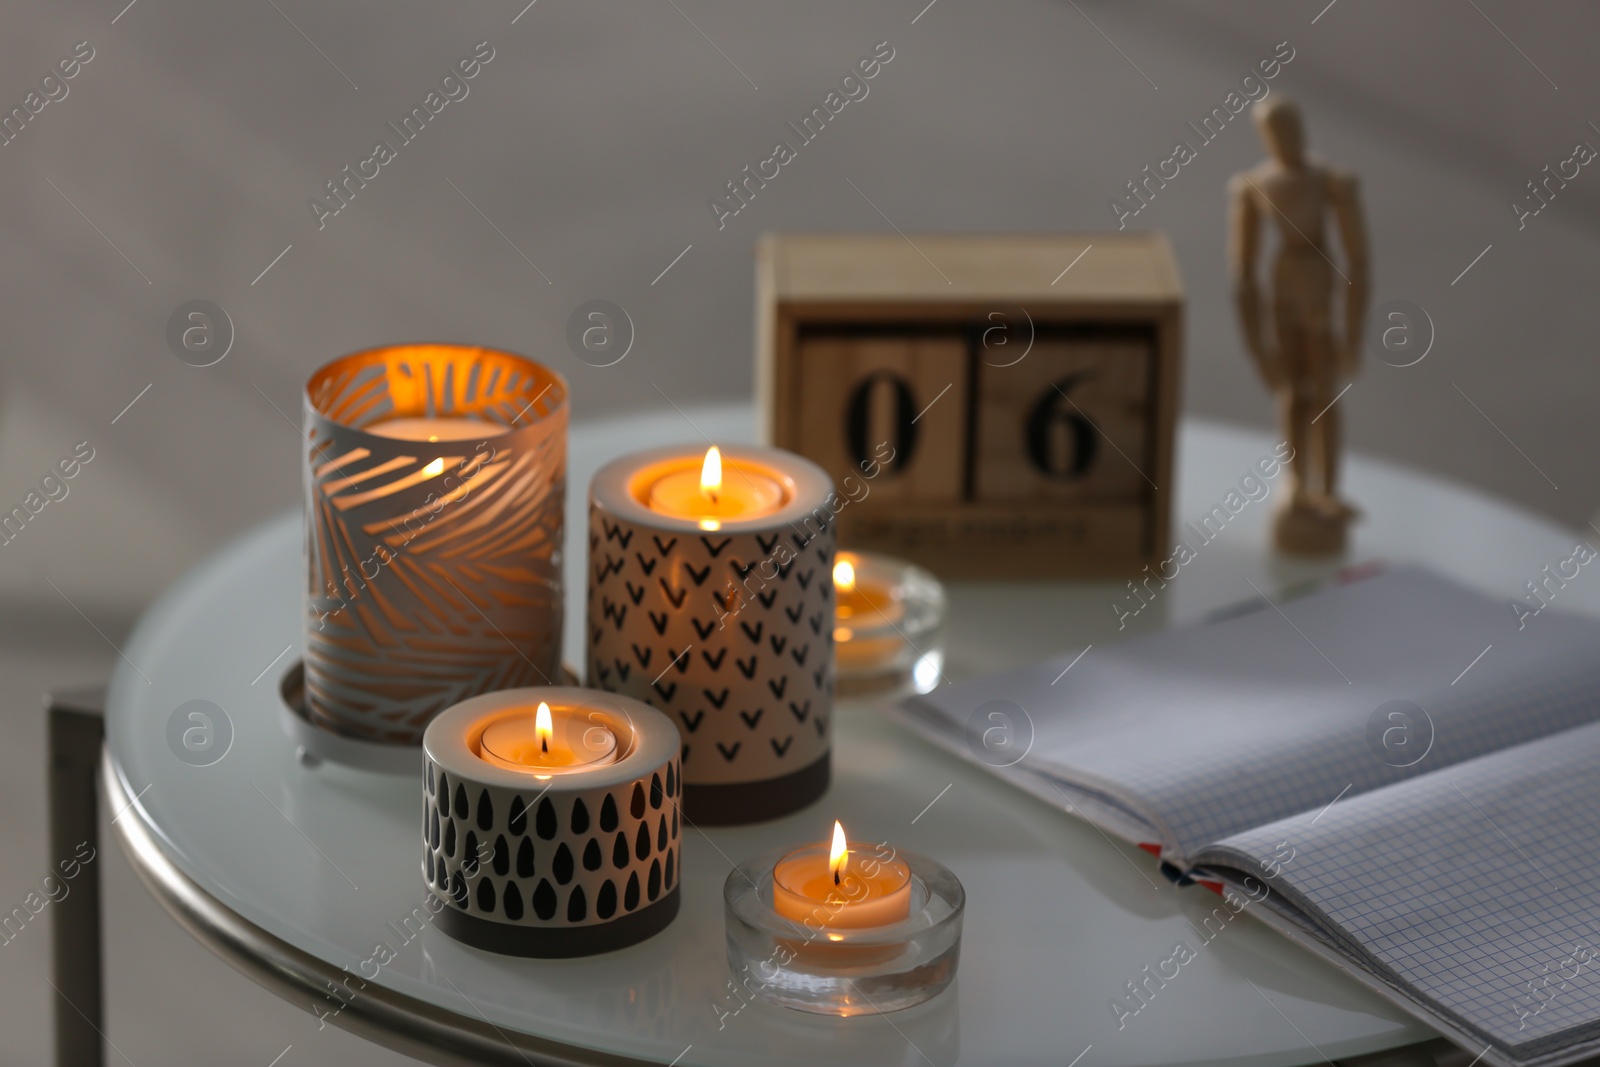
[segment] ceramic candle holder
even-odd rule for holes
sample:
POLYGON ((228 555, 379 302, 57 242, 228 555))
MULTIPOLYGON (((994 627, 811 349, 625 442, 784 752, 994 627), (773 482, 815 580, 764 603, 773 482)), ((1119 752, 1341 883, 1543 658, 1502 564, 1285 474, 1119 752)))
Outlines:
POLYGON ((441 905, 436 922, 448 935, 475 947, 509 955, 550 958, 589 955, 631 945, 664 929, 678 912, 681 869, 679 802, 682 784, 677 732, 663 714, 626 697, 581 688, 537 687, 497 692, 462 701, 433 720, 424 739, 423 877, 441 905), (518 748, 540 702, 552 709, 556 744, 593 758, 550 773, 518 748))
POLYGON ((706 520, 664 513, 651 507, 653 486, 701 468, 704 445, 665 448, 618 459, 598 471, 590 493, 587 670, 589 684, 636 698, 666 712, 681 732, 686 816, 698 824, 717 825, 762 821, 802 808, 826 792, 829 780, 830 726, 834 685, 832 568, 835 542, 831 480, 819 467, 796 455, 768 449, 731 447, 723 450, 724 480, 734 486, 747 470, 761 486, 778 482, 780 497, 751 494, 767 510, 755 517, 706 520))
MULTIPOLYGON (((566 457, 567 385, 559 375, 523 357, 487 349, 446 345, 405 345, 358 352, 330 363, 310 378, 305 396, 306 585, 304 627, 304 685, 309 721, 338 736, 415 747, 432 717, 456 702, 487 691, 557 679, 562 613, 561 555, 566 457)), ((334 745, 324 756, 339 759, 334 745)))

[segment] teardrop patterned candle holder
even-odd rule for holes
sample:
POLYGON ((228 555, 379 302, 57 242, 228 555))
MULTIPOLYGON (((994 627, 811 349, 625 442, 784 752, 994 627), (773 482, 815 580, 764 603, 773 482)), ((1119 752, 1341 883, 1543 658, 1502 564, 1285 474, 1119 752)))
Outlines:
POLYGON ((307 587, 304 598, 304 681, 309 721, 334 734, 363 741, 418 746, 429 721, 446 707, 480 693, 517 686, 549 684, 558 677, 563 594, 561 576, 566 454, 567 384, 557 373, 525 357, 483 348, 438 344, 415 344, 372 349, 336 359, 309 378, 304 399, 307 587), (395 420, 444 422, 438 437, 398 437, 375 431, 395 420))
POLYGON ((677 729, 660 712, 624 696, 574 687, 535 687, 486 694, 455 705, 434 719, 424 737, 423 877, 438 906, 436 924, 451 937, 478 948, 507 955, 547 958, 584 956, 626 947, 662 931, 678 913, 681 875, 681 770, 677 729), (581 708, 586 720, 611 732, 617 740, 617 761, 549 775, 492 764, 482 756, 484 731, 500 720, 531 714, 542 700, 554 707, 581 708))

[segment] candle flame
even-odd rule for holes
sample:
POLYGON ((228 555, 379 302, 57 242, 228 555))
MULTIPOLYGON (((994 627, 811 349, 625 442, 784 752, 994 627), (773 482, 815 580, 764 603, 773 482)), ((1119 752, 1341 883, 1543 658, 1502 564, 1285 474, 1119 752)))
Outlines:
POLYGON ((549 744, 553 734, 553 722, 550 708, 546 702, 541 701, 538 706, 536 714, 535 733, 540 745, 541 754, 549 754, 549 744))
POLYGON ((836 563, 833 570, 833 577, 835 585, 839 590, 848 592, 854 589, 856 582, 856 574, 852 563, 846 559, 839 559, 836 563))
POLYGON ((845 835, 840 822, 836 820, 834 826, 830 851, 829 867, 834 884, 837 886, 843 873, 849 854, 845 835))
POLYGON ((444 467, 444 459, 441 457, 435 459, 427 464, 423 469, 424 476, 435 476, 441 473, 444 467))
POLYGON ((701 471, 700 486, 702 493, 714 500, 717 493, 721 488, 723 479, 721 454, 717 446, 710 446, 706 452, 701 471))

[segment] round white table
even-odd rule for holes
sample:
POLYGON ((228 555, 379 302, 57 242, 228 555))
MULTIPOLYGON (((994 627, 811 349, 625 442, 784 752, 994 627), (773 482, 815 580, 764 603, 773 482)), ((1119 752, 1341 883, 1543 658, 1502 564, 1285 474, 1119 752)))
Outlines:
MULTIPOLYGON (((1164 957, 1216 903, 1204 889, 1179 889, 1161 879, 1151 858, 914 737, 868 705, 843 706, 836 717, 835 784, 821 803, 778 822, 687 835, 681 915, 664 933, 630 949, 582 960, 540 961, 494 956, 456 943, 433 927, 411 935, 403 923, 423 897, 417 844, 420 778, 301 764, 278 720, 279 680, 299 656, 302 521, 286 513, 201 564, 148 610, 118 664, 107 703, 105 779, 116 828, 147 885, 206 944, 282 996, 374 1040, 432 1062, 730 1065, 1039 1064, 1248 1064, 1260 1067, 1318 1062, 1424 1041, 1432 1032, 1254 921, 1234 926, 1121 1031, 1108 1002, 1151 961, 1164 957), (729 987, 720 887, 734 861, 778 844, 819 839, 837 816, 860 838, 881 839, 939 858, 963 880, 969 900, 959 975, 953 987, 926 1005, 889 1016, 830 1019, 742 1001, 729 987), (234 735, 225 757, 206 767, 180 761, 167 741, 172 712, 189 700, 209 700, 225 710, 234 735)), ((1476 492, 1357 457, 1348 463, 1348 494, 1368 512, 1346 560, 1315 563, 1277 559, 1265 547, 1272 500, 1250 506, 1122 633, 1111 605, 1122 583, 955 584, 950 591, 946 676, 964 677, 1193 619, 1250 596, 1371 558, 1425 562, 1483 591, 1509 598, 1545 564, 1570 555, 1575 536, 1476 492)), ((567 524, 582 531, 589 475, 610 457, 665 440, 751 440, 752 412, 744 405, 641 415, 573 427, 567 524)), ((1177 523, 1207 513, 1273 444, 1263 435, 1191 421, 1180 432, 1177 523)), ((581 663, 584 545, 570 537, 567 660, 581 663)), ((1600 586, 1578 582, 1563 592, 1564 606, 1600 611, 1600 586)))

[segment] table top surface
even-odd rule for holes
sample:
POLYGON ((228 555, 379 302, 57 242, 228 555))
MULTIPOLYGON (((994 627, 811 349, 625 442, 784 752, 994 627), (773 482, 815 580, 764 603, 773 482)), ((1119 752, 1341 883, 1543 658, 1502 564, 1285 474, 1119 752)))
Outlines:
MULTIPOLYGON (((1162 880, 1149 856, 921 741, 867 705, 843 705, 836 716, 835 785, 812 809, 763 825, 690 833, 684 842, 683 912, 667 931, 636 947, 583 960, 535 961, 500 957, 463 946, 432 927, 406 942, 402 922, 422 901, 417 822, 420 776, 389 776, 331 765, 303 768, 278 721, 278 681, 299 656, 302 522, 292 513, 261 527, 192 571, 148 611, 118 664, 107 709, 108 747, 137 817, 181 872, 240 916, 295 947, 393 990, 494 1026, 613 1054, 684 1065, 969 1063, 1289 1065, 1358 1054, 1426 1039, 1431 1033, 1367 990, 1254 921, 1228 925, 1145 1010, 1119 1028, 1109 1001, 1197 929, 1218 901, 1204 889, 1179 889, 1162 880), (937 857, 960 877, 969 896, 960 970, 954 986, 927 1004, 889 1016, 836 1020, 738 1000, 728 987, 720 888, 734 861, 781 844, 821 839, 835 816, 861 836, 937 857), (200 698, 222 707, 234 733, 226 756, 208 767, 183 763, 168 744, 168 724, 178 706, 200 698), (373 965, 380 944, 394 957, 373 965)), ((1196 619, 1229 604, 1366 559, 1424 562, 1490 595, 1513 597, 1545 565, 1570 556, 1576 535, 1471 490, 1356 456, 1347 465, 1348 494, 1368 512, 1344 561, 1289 561, 1266 550, 1272 498, 1249 506, 1121 633, 1112 607, 1121 582, 954 584, 950 588, 946 676, 961 678, 1196 619)), ((570 439, 568 527, 582 531, 589 475, 611 457, 662 441, 751 440, 750 408, 728 405, 574 425, 570 439)), ((1267 436, 1190 421, 1180 428, 1177 523, 1209 511, 1273 445, 1267 436)), ((566 659, 581 663, 583 538, 569 537, 566 659)), ((1562 591, 1564 606, 1600 613, 1600 587, 1579 582, 1562 591)))

